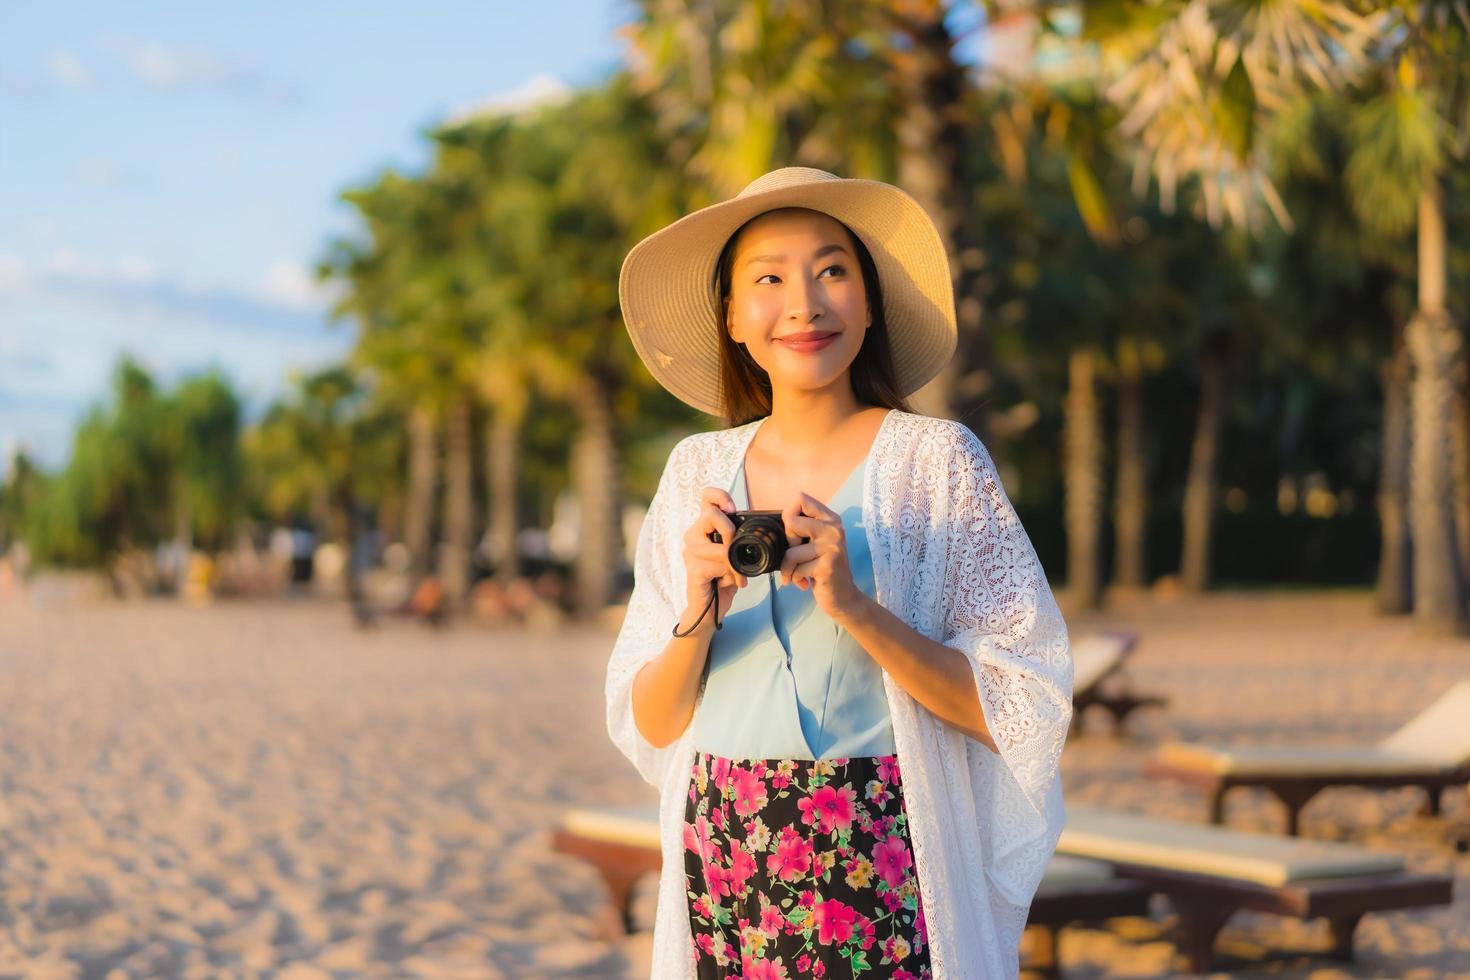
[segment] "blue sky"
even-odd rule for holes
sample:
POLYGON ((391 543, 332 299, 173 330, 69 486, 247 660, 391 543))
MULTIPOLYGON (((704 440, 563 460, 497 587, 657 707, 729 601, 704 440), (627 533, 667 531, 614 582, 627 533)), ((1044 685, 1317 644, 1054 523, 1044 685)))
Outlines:
POLYGON ((190 371, 216 365, 231 375, 256 411, 281 390, 292 372, 337 360, 352 343, 352 326, 328 323, 328 299, 308 274, 329 240, 355 227, 337 194, 390 166, 416 171, 426 160, 423 130, 452 113, 477 105, 514 101, 552 86, 594 84, 617 67, 622 49, 613 32, 626 15, 618 0, 557 0, 553 2, 295 3, 117 3, 6 5, 0 17, 0 472, 20 445, 54 468, 65 461, 75 420, 102 395, 118 355, 128 350, 167 384, 190 371))

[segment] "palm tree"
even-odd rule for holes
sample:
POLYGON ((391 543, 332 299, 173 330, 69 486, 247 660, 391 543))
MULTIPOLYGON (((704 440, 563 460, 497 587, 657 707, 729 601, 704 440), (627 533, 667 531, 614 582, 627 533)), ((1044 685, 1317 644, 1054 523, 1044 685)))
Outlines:
POLYGON ((378 505, 391 498, 401 455, 401 421, 347 366, 337 365, 296 379, 288 396, 272 405, 244 441, 258 495, 267 513, 280 520, 307 511, 326 535, 346 543, 349 556, 347 566, 349 595, 356 596, 362 563, 356 553, 360 540, 358 523, 365 508, 378 505))
POLYGON ((1470 105, 1470 11, 1463 2, 1398 3, 1384 13, 1379 41, 1374 49, 1377 90, 1360 108, 1352 125, 1357 142, 1344 173, 1364 222, 1387 233, 1412 227, 1417 230, 1418 304, 1404 332, 1410 363, 1411 464, 1410 525, 1412 531, 1414 616, 1421 629, 1432 632, 1462 632, 1466 625, 1467 576, 1455 511, 1458 480, 1450 465, 1458 456, 1452 431, 1458 396, 1456 381, 1464 360, 1463 341, 1445 301, 1447 256, 1443 183, 1451 166, 1465 161, 1470 150, 1465 121, 1470 105))
POLYGON ((572 410, 579 432, 570 450, 572 482, 581 522, 575 572, 578 613, 593 616, 609 602, 625 565, 622 537, 621 433, 636 406, 627 403, 641 389, 651 388, 620 320, 616 288, 620 259, 639 237, 677 216, 684 205, 685 179, 665 163, 667 148, 654 131, 652 111, 621 76, 600 89, 580 94, 568 104, 545 108, 522 117, 472 120, 437 133, 446 167, 471 175, 482 233, 468 252, 480 272, 467 301, 479 330, 478 381, 491 403, 492 504, 500 515, 494 528, 502 554, 513 553, 516 432, 529 400, 530 386, 572 410))
MULTIPOLYGON (((230 383, 216 372, 185 379, 169 396, 165 411, 174 462, 175 539, 184 557, 193 550, 196 531, 210 549, 221 546, 244 503, 240 490, 242 474, 239 446, 242 406, 230 383)), ((188 561, 181 561, 177 570, 181 589, 188 569, 188 561)))
POLYGON ((464 176, 439 167, 422 179, 387 173, 374 185, 343 195, 364 215, 371 243, 337 242, 322 267, 322 274, 342 276, 350 287, 336 312, 356 315, 363 326, 354 358, 360 366, 375 371, 385 395, 406 408, 410 442, 408 512, 404 537, 420 573, 432 567, 431 540, 438 426, 445 428, 445 509, 438 572, 450 603, 462 603, 468 587, 469 558, 473 529, 472 402, 476 384, 476 330, 467 317, 467 244, 477 225, 472 185, 464 176))
MULTIPOLYGON (((1113 2, 1083 5, 1083 40, 1096 46, 1106 79, 1108 96, 1124 111, 1117 130, 1134 142, 1134 189, 1141 194, 1155 177, 1164 209, 1172 211, 1180 183, 1189 177, 1197 191, 1196 212, 1215 226, 1229 221, 1258 232, 1266 210, 1288 229, 1292 224, 1270 175, 1268 153, 1260 136, 1276 113, 1303 89, 1344 86, 1363 63, 1375 24, 1343 3, 1298 2, 1245 4, 1216 0, 1198 0, 1164 8, 1113 2)), ((1208 581, 1221 408, 1224 402, 1225 357, 1217 346, 1207 345, 1200 363, 1201 397, 1185 497, 1182 579, 1187 588, 1203 588, 1208 581)))

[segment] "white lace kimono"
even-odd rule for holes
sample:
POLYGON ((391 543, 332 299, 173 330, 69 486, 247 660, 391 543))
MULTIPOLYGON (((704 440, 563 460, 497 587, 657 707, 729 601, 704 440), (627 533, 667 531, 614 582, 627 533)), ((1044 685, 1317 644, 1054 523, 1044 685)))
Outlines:
MULTIPOLYGON (((971 663, 986 721, 1000 754, 942 723, 884 674, 935 978, 999 979, 1017 976, 1020 938, 1034 892, 1056 845, 1065 817, 1057 767, 1071 716, 1072 665, 1066 628, 1032 546, 1007 498, 986 448, 960 423, 894 410, 885 418, 868 459, 862 499, 878 602, 923 635, 963 652, 971 663)), ((645 740, 634 725, 631 688, 639 668, 664 650, 686 599, 681 537, 697 516, 702 487, 729 487, 762 418, 739 427, 689 436, 673 449, 637 541, 634 591, 610 660, 606 682, 608 728, 613 741, 660 794, 662 863, 653 949, 654 979, 694 977, 681 833, 694 750, 689 733, 660 750, 645 740)))

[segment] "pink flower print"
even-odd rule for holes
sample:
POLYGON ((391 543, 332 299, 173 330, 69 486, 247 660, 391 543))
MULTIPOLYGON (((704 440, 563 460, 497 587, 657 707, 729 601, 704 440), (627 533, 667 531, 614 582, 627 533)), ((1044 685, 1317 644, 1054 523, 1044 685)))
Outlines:
POLYGON ((854 908, 836 900, 827 900, 817 904, 814 911, 814 923, 818 932, 818 941, 822 944, 842 943, 851 938, 858 913, 854 908))
MULTIPOLYGON (((856 792, 849 786, 844 786, 828 796, 824 796, 819 804, 826 820, 830 821, 830 825, 827 829, 847 830, 851 827, 855 816, 856 792)), ((818 793, 831 789, 831 787, 823 787, 818 793)))
POLYGON ((916 943, 921 949, 928 944, 927 925, 921 900, 916 913, 916 929, 918 942, 916 943))
POLYGON ((895 835, 880 841, 874 849, 872 856, 874 868, 887 884, 890 889, 898 889, 903 883, 907 869, 912 866, 912 857, 903 838, 895 835))
POLYGON ((685 845, 702 857, 707 857, 715 852, 711 837, 709 821, 705 815, 699 813, 692 828, 686 824, 685 831, 685 845), (691 836, 693 840, 693 846, 691 846, 691 836))
POLYGON ((714 939, 712 935, 706 934, 701 934, 695 937, 696 942, 702 951, 707 954, 713 956, 714 952, 714 939))
POLYGON ((712 808, 710 816, 711 821, 716 828, 722 832, 726 830, 725 808, 722 806, 712 808))
POLYGON ((897 891, 886 891, 881 894, 880 898, 888 912, 895 912, 902 907, 902 899, 897 891))
POLYGON ((897 785, 900 779, 899 766, 897 755, 881 757, 878 762, 877 771, 879 779, 891 785, 897 785))
POLYGON ((754 857, 737 844, 732 846, 730 865, 726 875, 733 894, 743 897, 746 891, 746 883, 756 870, 756 863, 754 857))
POLYGON ((717 860, 706 860, 703 867, 705 882, 708 893, 714 900, 731 894, 728 872, 720 867, 717 860))
POLYGON ((860 915, 858 918, 858 930, 862 938, 860 945, 861 949, 866 950, 870 948, 876 940, 876 928, 871 919, 860 915))
POLYGON ((802 812, 802 823, 809 825, 815 822, 823 833, 831 834, 835 828, 845 829, 850 828, 855 816, 856 793, 849 787, 837 789, 829 785, 818 788, 807 798, 798 801, 798 807, 802 812))
POLYGON ((730 775, 730 760, 723 757, 716 757, 713 764, 712 779, 716 788, 723 792, 728 783, 730 775))
POLYGON ((779 961, 764 961, 754 960, 747 956, 742 958, 742 975, 745 980, 787 980, 788 975, 783 964, 779 961))
POLYGON ((798 957, 796 962, 796 966, 799 973, 804 973, 808 972, 811 963, 809 955, 803 954, 798 957))
POLYGON ((735 798, 735 812, 742 816, 752 816, 768 803, 764 781, 756 773, 743 769, 737 769, 732 776, 735 798))
POLYGON ((762 908, 759 929, 772 939, 778 934, 785 919, 779 908, 771 904, 767 904, 762 908))
POLYGON ((786 881, 791 881, 801 877, 809 869, 814 849, 808 842, 792 833, 784 833, 774 853, 767 857, 767 871, 786 881))
POLYGON ((814 891, 808 890, 800 895, 798 901, 799 906, 805 908, 814 908, 816 896, 814 891))

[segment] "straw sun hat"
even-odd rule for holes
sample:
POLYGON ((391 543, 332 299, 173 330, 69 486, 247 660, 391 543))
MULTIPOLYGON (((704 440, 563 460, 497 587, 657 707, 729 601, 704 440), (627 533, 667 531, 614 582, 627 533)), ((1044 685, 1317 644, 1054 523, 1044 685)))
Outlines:
POLYGON ((948 259, 933 220, 913 198, 893 185, 873 180, 847 179, 813 168, 787 167, 762 175, 733 198, 693 212, 642 240, 628 253, 621 268, 619 292, 623 316, 636 351, 655 379, 682 401, 710 415, 723 415, 720 393, 720 332, 723 328, 715 278, 717 259, 729 237, 747 221, 766 211, 787 207, 806 208, 827 214, 849 227, 871 253, 879 278, 897 383, 906 396, 934 377, 954 353, 958 334, 948 259))

